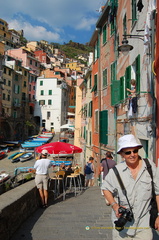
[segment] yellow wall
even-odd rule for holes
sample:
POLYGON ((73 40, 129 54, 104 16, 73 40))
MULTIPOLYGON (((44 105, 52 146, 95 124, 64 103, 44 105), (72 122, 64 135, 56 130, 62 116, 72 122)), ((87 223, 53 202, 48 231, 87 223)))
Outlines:
POLYGON ((66 68, 71 68, 69 69, 74 70, 81 71, 81 67, 79 66, 77 62, 71 62, 66 64, 66 68))

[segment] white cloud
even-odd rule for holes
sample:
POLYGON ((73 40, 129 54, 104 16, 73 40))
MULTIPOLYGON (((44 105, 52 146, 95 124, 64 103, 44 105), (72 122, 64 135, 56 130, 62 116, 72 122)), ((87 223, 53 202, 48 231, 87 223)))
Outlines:
POLYGON ((80 29, 89 30, 90 30, 92 25, 95 25, 96 21, 96 18, 92 18, 86 19, 88 18, 84 18, 78 23, 80 24, 77 24, 76 28, 80 30, 80 29))
POLYGON ((47 29, 41 26, 33 26, 29 23, 25 22, 20 22, 16 20, 15 20, 8 24, 10 28, 19 29, 17 30, 23 29, 25 34, 25 37, 29 40, 34 40, 34 39, 39 40, 46 39, 44 40, 55 42, 60 40, 60 35, 58 33, 54 33, 50 31, 47 31, 47 29))
MULTIPOLYGON (((1 2, 0 9, 0 16, 9 23, 9 27, 16 25, 14 20, 16 19, 20 24, 24 31, 25 36, 30 38, 43 36, 46 40, 53 39, 50 41, 59 41, 61 34, 61 38, 65 38, 67 34, 66 29, 68 28, 76 31, 76 35, 78 30, 90 31, 93 26, 95 29, 95 23, 99 15, 97 11, 101 5, 105 4, 107 0, 44 0, 46 1, 40 0, 6 0, 1 2), (30 27, 31 31, 28 31, 30 27)), ((74 32, 70 33, 71 32, 67 33, 74 35, 74 32)), ((14 29, 19 30, 19 27, 14 29)))

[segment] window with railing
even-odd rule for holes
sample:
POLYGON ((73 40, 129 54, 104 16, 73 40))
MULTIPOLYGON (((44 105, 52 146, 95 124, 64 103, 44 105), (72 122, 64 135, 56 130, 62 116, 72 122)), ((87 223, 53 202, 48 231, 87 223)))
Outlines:
POLYGON ((130 92, 126 90, 128 89, 126 88, 131 89, 131 79, 134 79, 136 82, 136 93, 139 94, 140 92, 140 55, 138 55, 135 60, 133 64, 128 66, 125 71, 125 75, 120 77, 120 79, 118 80, 112 81, 111 88, 111 105, 113 106, 122 102, 130 95, 130 92))

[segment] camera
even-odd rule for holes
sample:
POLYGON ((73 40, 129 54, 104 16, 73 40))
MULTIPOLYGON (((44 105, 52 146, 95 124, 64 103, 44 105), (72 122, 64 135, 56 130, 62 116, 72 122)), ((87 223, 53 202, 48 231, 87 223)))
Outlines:
POLYGON ((114 222, 115 224, 115 229, 119 231, 122 231, 124 228, 124 226, 128 220, 130 223, 133 219, 133 214, 131 210, 129 209, 125 209, 127 208, 120 207, 118 211, 121 216, 119 219, 114 222))

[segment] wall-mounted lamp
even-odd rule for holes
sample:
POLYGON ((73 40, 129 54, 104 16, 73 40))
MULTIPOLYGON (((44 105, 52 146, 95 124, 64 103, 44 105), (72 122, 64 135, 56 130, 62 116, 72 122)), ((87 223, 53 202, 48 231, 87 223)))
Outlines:
POLYGON ((128 42, 127 38, 136 38, 144 41, 143 37, 145 36, 142 35, 123 35, 123 38, 122 45, 118 46, 118 51, 121 51, 123 54, 124 55, 126 56, 129 52, 130 51, 133 49, 133 46, 128 44, 128 42))

